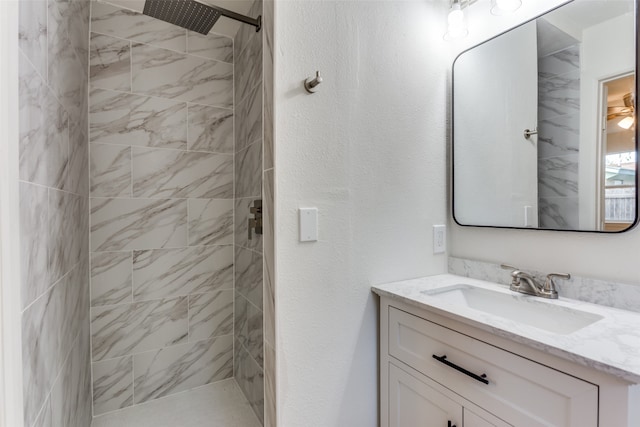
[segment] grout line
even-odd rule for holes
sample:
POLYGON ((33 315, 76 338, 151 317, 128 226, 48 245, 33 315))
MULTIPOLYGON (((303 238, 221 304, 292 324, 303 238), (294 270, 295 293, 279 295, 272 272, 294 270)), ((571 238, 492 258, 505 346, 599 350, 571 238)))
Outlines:
MULTIPOLYGON (((241 292, 237 291, 237 292, 240 296, 246 300, 246 302, 250 304, 255 308, 262 313, 264 312, 263 310, 256 305, 246 296, 241 292)), ((264 302, 264 297, 263 300, 264 302)))
POLYGON ((134 406, 136 404, 135 401, 135 371, 134 354, 128 355, 131 359, 131 365, 132 385, 132 405, 130 406, 134 406))
MULTIPOLYGON (((264 192, 265 184, 264 174, 265 164, 265 126, 266 122, 265 117, 266 113, 265 102, 265 86, 264 81, 265 69, 264 40, 264 32, 262 33, 261 49, 263 52, 261 64, 259 64, 261 69, 261 78, 259 79, 260 89, 260 112, 261 116, 260 125, 260 133, 262 145, 261 151, 261 168, 262 172, 261 177, 262 184, 261 189, 261 195, 264 200, 265 190, 264 192)), ((263 7, 263 14, 264 12, 264 5, 263 7)))
MULTIPOLYGON (((174 294, 156 298, 147 299, 133 300, 129 302, 121 302, 113 304, 97 305, 90 307, 93 309, 101 309, 123 307, 129 305, 141 303, 156 303, 160 301, 171 300, 175 299, 188 297, 192 295, 212 294, 217 292, 233 290, 232 286, 228 288, 225 287, 221 288, 217 288, 213 290, 209 291, 203 291, 194 293, 180 294, 174 294)), ((132 298, 134 296, 132 288, 132 298)))
MULTIPOLYGON (((46 25, 47 34, 45 38, 47 47, 45 50, 45 69, 44 71, 46 75, 43 80, 48 88, 49 82, 49 30, 51 29, 50 22, 49 3, 47 2, 46 25)), ((25 56, 26 59, 26 55, 25 56)))
POLYGON ((44 184, 41 184, 29 181, 22 180, 18 180, 19 183, 27 184, 41 188, 55 191, 69 195, 76 196, 84 198, 85 196, 88 200, 89 197, 79 193, 71 192, 67 190, 63 190, 55 187, 51 187, 44 184))
MULTIPOLYGON (((97 254, 120 253, 126 253, 132 251, 149 251, 172 250, 186 249, 199 248, 203 248, 226 247, 233 247, 233 243, 220 243, 222 244, 217 244, 195 245, 189 246, 167 247, 143 248, 137 248, 118 250, 96 251, 90 251, 90 254, 97 254)), ((226 199, 220 199, 223 200, 228 200, 226 199)))
POLYGON ((262 371, 264 375, 264 350, 263 351, 263 366, 260 366, 260 365, 255 359, 251 353, 243 343, 240 343, 241 348, 245 351, 251 360, 256 364, 260 371, 262 371))
POLYGON ((132 93, 134 92, 133 81, 133 44, 131 40, 128 40, 129 44, 129 72, 130 82, 129 92, 132 93))
POLYGON ((190 131, 189 133, 191 123, 190 112, 191 110, 189 101, 188 103, 187 101, 185 106, 186 110, 186 118, 185 127, 186 133, 185 131, 186 137, 186 150, 188 151, 192 151, 194 150, 190 150, 190 138, 189 140, 190 131))
MULTIPOLYGON (((141 197, 127 197, 119 196, 115 197, 101 196, 93 196, 88 199, 99 201, 100 200, 133 200, 131 199, 148 201, 159 200, 164 201, 171 200, 175 200, 177 201, 193 199, 202 200, 233 200, 233 198, 203 198, 183 197, 163 198, 141 197)), ((115 252, 113 251, 103 251, 106 252, 115 252)), ((253 196, 253 198, 257 198, 257 196, 253 196)), ((242 197, 245 198, 252 198, 250 197, 242 197)), ((184 247, 183 245, 179 247, 184 247)))
POLYGON ((201 342, 214 341, 226 337, 234 337, 230 332, 229 334, 217 335, 202 339, 196 340, 189 342, 185 342, 174 344, 169 345, 162 347, 155 347, 151 349, 147 349, 143 351, 139 351, 130 353, 123 355, 95 360, 92 360, 91 363, 94 364, 104 362, 109 362, 131 357, 137 356, 148 353, 152 353, 171 348, 196 344, 201 342))
MULTIPOLYGON (((169 151, 191 153, 205 154, 226 155, 232 155, 232 152, 210 151, 196 150, 168 147, 156 146, 152 146, 136 145, 124 143, 103 142, 98 140, 93 141, 89 141, 90 144, 95 144, 111 146, 116 147, 124 147, 144 149, 169 151)), ((185 146, 187 145, 185 142, 185 146)))
MULTIPOLYGON (((240 245, 235 245, 235 248, 240 248, 250 252, 257 255, 263 255, 264 253, 257 250, 257 249, 244 246, 240 245)), ((263 235, 260 236, 264 236, 264 233, 263 235)))
MULTIPOLYGON (((35 304, 39 300, 50 292, 68 276, 80 265, 81 261, 79 261, 71 267, 68 271, 59 278, 44 291, 39 295, 24 308, 21 312, 23 314, 35 304)), ((47 250, 47 257, 50 256, 48 248, 47 250)), ((50 262, 47 260, 48 264, 50 262)))
POLYGON ((237 68, 235 62, 235 38, 232 38, 232 88, 233 110, 232 122, 233 160, 233 186, 232 194, 233 198, 232 213, 232 227, 233 231, 232 236, 233 247, 232 252, 232 304, 232 344, 231 367, 232 377, 235 377, 236 333, 236 260, 235 253, 236 241, 235 237, 236 233, 236 192, 237 182, 236 175, 236 162, 235 150, 237 142, 236 135, 237 108, 235 96, 236 83, 236 72, 237 68))
POLYGON ((134 160, 133 151, 134 151, 132 146, 130 146, 129 149, 129 161, 130 159, 129 168, 129 196, 130 198, 134 198, 133 188, 134 176, 133 170, 134 160))
POLYGON ((95 413, 94 377, 93 372, 93 322, 91 316, 92 301, 93 295, 92 285, 93 279, 92 270, 93 264, 91 247, 92 249, 91 214, 91 200, 90 198, 92 190, 91 179, 92 174, 91 165, 91 157, 92 147, 90 143, 91 135, 91 99, 90 95, 91 91, 91 75, 90 71, 91 65, 91 31, 93 24, 92 20, 94 3, 90 1, 89 8, 89 31, 87 37, 87 54, 88 58, 87 65, 87 116, 86 120, 87 150, 88 156, 87 160, 89 164, 88 183, 88 196, 87 204, 89 228, 88 236, 89 244, 89 305, 88 310, 89 332, 89 350, 90 382, 91 414, 93 420, 95 413))
POLYGON ((186 56, 191 56, 209 61, 212 61, 225 64, 233 64, 222 59, 213 58, 195 53, 189 52, 188 47, 188 40, 187 36, 188 30, 185 34, 185 50, 183 51, 174 49, 159 45, 130 38, 122 37, 110 33, 92 30, 89 34, 94 34, 108 37, 116 39, 125 41, 129 41, 131 45, 135 43, 136 45, 147 46, 154 49, 164 50, 172 52, 178 54, 186 56))
POLYGON ((192 217, 191 219, 189 205, 190 205, 189 200, 191 199, 187 198, 186 201, 186 242, 188 247, 191 241, 190 239, 191 235, 191 226, 190 228, 192 217))
POLYGON ((230 242, 225 244, 204 245, 184 246, 171 247, 153 248, 148 249, 142 248, 134 248, 122 250, 98 251, 90 251, 90 254, 115 253, 123 253, 131 251, 163 251, 161 250, 169 251, 173 251, 190 249, 195 248, 204 248, 227 247, 234 247, 230 242))
POLYGON ((51 187, 45 184, 42 184, 25 180, 19 178, 18 182, 21 183, 30 185, 36 187, 43 188, 41 189, 53 190, 59 192, 82 197, 89 197, 78 193, 71 192, 67 190, 63 190, 55 187, 51 187))
POLYGON ((192 343, 191 334, 191 327, 190 310, 191 294, 187 295, 187 343, 192 343))
POLYGON ((131 268, 131 280, 130 284, 131 290, 131 295, 130 304, 132 304, 135 302, 134 293, 134 251, 133 249, 129 251, 130 262, 131 268))
POLYGON ((215 108, 223 110, 232 111, 234 107, 227 107, 219 105, 206 104, 192 101, 187 101, 181 100, 174 98, 169 98, 156 95, 139 92, 132 91, 125 91, 117 89, 107 88, 100 87, 90 83, 89 85, 89 89, 118 93, 120 94, 133 95, 138 97, 156 99, 175 103, 176 104, 185 104, 188 102, 195 105, 200 106, 215 108))
POLYGON ((226 156, 230 155, 233 153, 225 152, 204 151, 200 150, 192 150, 179 148, 155 146, 146 146, 127 144, 120 144, 109 142, 91 141, 92 144, 98 144, 114 146, 121 147, 129 147, 133 149, 148 150, 171 151, 173 152, 190 153, 226 156))

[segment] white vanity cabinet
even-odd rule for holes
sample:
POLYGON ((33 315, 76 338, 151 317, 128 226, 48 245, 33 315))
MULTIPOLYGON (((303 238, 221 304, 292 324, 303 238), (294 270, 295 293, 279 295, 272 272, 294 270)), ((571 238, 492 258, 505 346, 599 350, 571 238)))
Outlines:
POLYGON ((463 407, 443 394, 421 381, 417 377, 407 373, 390 362, 389 367, 389 426, 421 427, 425 425, 425 419, 435 426, 461 426, 463 414, 463 407))
POLYGON ((416 374, 410 374, 391 362, 388 367, 389 379, 389 427, 417 427, 434 426, 457 427, 506 427, 510 425, 484 411, 474 408, 465 407, 457 401, 446 395, 447 390, 427 377, 416 374))
POLYGON ((552 427, 639 427, 634 422, 634 406, 640 408, 640 401, 632 402, 635 396, 630 383, 490 333, 470 325, 382 295, 380 307, 380 320, 381 427, 488 427, 552 427))

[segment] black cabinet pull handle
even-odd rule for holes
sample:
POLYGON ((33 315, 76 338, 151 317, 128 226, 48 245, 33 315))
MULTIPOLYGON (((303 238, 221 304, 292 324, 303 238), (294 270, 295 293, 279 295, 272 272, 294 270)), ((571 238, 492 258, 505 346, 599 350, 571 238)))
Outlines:
POLYGON ((472 378, 485 384, 489 384, 489 380, 486 379, 486 374, 478 375, 463 368, 451 362, 446 359, 446 355, 440 356, 433 354, 432 357, 442 363, 472 378))
POLYGON ((452 425, 452 423, 449 419, 448 423, 448 427, 456 427, 456 425, 452 425))

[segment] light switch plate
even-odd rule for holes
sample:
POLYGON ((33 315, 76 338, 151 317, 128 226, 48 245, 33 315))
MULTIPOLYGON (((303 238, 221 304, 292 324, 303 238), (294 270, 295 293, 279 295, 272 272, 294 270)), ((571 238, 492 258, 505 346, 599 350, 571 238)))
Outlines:
POLYGON ((318 208, 299 208, 299 238, 300 242, 310 242, 318 240, 318 208))

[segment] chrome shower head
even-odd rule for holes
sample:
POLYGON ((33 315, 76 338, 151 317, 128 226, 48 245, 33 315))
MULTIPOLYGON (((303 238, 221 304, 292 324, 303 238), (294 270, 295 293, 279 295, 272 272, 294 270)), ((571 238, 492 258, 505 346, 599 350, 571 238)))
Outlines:
POLYGON ((146 0, 143 11, 143 14, 156 18, 201 34, 208 34, 213 26, 222 14, 218 9, 194 0, 146 0))

